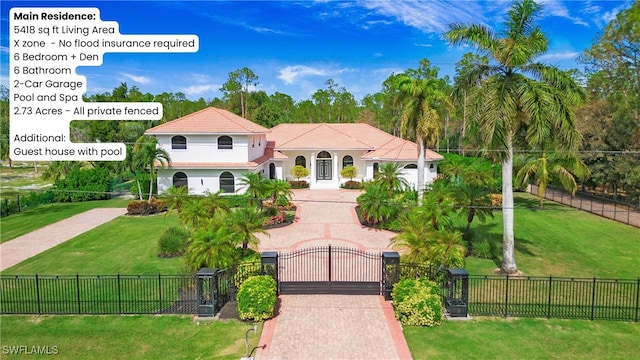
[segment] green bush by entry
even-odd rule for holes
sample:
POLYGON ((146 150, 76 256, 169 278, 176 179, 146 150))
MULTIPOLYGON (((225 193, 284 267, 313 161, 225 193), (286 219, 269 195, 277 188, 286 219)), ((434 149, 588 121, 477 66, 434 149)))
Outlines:
POLYGON ((166 229, 158 240, 158 256, 163 257, 175 257, 183 255, 184 252, 187 246, 190 235, 189 231, 182 227, 174 226, 166 228, 166 229))
POLYGON ((440 288, 435 282, 425 279, 402 279, 395 285, 392 293, 394 310, 396 317, 403 325, 414 326, 436 326, 442 324, 443 311, 440 294, 440 288))
POLYGON ((277 286, 275 281, 271 276, 265 275, 251 276, 241 284, 237 294, 237 308, 240 319, 245 320, 259 321, 269 319, 273 317, 277 298, 277 286))

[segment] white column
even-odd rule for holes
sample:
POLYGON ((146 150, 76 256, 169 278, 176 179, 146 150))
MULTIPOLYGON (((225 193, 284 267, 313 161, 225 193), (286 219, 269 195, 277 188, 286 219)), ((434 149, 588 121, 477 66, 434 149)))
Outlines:
POLYGON ((313 151, 310 155, 310 180, 310 184, 317 182, 316 181, 316 165, 315 154, 313 151))
POLYGON ((334 152, 333 167, 333 178, 332 178, 334 183, 339 184, 339 180, 338 163, 338 153, 336 152, 334 152))

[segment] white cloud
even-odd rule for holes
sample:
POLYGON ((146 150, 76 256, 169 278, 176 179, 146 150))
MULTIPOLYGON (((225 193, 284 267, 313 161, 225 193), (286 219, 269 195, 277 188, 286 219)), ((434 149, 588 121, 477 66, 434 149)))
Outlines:
POLYGON ((422 47, 432 47, 432 44, 426 43, 424 44, 414 43, 415 46, 422 47))
POLYGON ((580 54, 579 52, 573 52, 567 51, 565 52, 548 53, 539 57, 539 60, 547 61, 552 60, 572 60, 577 58, 580 54))
POLYGON ((280 70, 277 78, 285 82, 285 84, 292 84, 296 82, 299 78, 310 76, 330 76, 342 73, 345 70, 337 70, 325 69, 316 67, 312 67, 304 65, 296 65, 292 66, 288 66, 280 70))
POLYGON ((398 19, 406 25, 414 27, 426 32, 435 32, 439 33, 445 31, 448 24, 460 22, 484 22, 484 16, 481 6, 477 3, 464 1, 450 1, 438 0, 422 2, 409 0, 395 1, 363 0, 362 5, 367 8, 374 10, 380 14, 398 19))
POLYGON ((581 18, 576 16, 571 16, 569 9, 558 1, 554 0, 539 0, 539 4, 542 5, 543 14, 548 14, 554 16, 565 18, 571 20, 574 24, 586 26, 589 26, 588 22, 581 18))
POLYGON ((125 77, 132 80, 133 81, 140 84, 149 84, 153 82, 152 79, 149 78, 144 76, 139 76, 127 73, 121 72, 120 74, 125 77))
POLYGON ((200 85, 193 85, 182 89, 183 92, 187 95, 197 95, 205 93, 211 91, 217 91, 221 86, 222 85, 207 84, 204 84, 200 85))
POLYGON ((0 46, 0 53, 9 53, 10 51, 9 52, 9 47, 4 46, 0 46))

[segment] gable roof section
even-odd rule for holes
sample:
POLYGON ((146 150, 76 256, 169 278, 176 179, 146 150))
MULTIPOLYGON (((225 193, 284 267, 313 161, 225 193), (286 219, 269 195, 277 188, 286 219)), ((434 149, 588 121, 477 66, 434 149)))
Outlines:
MULTIPOLYGON (((362 159, 371 160, 402 161, 417 161, 418 152, 416 144, 410 141, 395 137, 393 139, 379 147, 376 150, 369 152, 361 157, 362 159)), ((425 151, 425 160, 430 161, 436 161, 444 159, 443 156, 431 150, 427 149, 425 151)))
POLYGON ((145 134, 155 135, 166 134, 245 134, 268 133, 270 130, 262 126, 223 109, 210 107, 168 122, 152 128, 146 131, 145 134))
POLYGON ((276 143, 275 150, 282 150, 334 149, 345 150, 373 150, 376 146, 389 140, 390 135, 376 129, 366 124, 336 124, 320 123, 318 124, 281 124, 273 128, 267 136, 267 139, 276 143))

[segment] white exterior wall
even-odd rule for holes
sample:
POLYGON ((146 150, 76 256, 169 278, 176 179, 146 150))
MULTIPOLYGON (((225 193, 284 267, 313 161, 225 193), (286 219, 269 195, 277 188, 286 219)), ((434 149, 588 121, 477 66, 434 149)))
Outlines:
POLYGON ((172 186, 173 175, 178 172, 182 172, 186 174, 188 179, 188 184, 189 194, 203 194, 207 192, 216 192, 220 190, 220 186, 219 178, 221 173, 225 172, 229 172, 233 174, 235 178, 235 187, 236 193, 242 194, 247 190, 239 183, 239 179, 249 170, 239 169, 226 170, 222 169, 158 169, 158 191, 161 194, 172 186))
MULTIPOLYGON (((257 134, 255 135, 250 135, 247 137, 248 161, 252 161, 264 155, 266 148, 267 141, 266 134, 257 134)), ((234 143, 234 150, 235 148, 235 141, 234 143)))
MULTIPOLYGON (((245 162, 249 161, 248 138, 246 135, 229 135, 233 140, 233 149, 226 150, 217 148, 217 135, 183 135, 187 140, 187 149, 172 149, 171 144, 171 138, 176 135, 164 136, 166 135, 156 135, 160 147, 168 152, 172 162, 245 162)), ((264 147, 262 150, 253 148, 253 152, 262 151, 258 157, 264 155, 264 147)))

